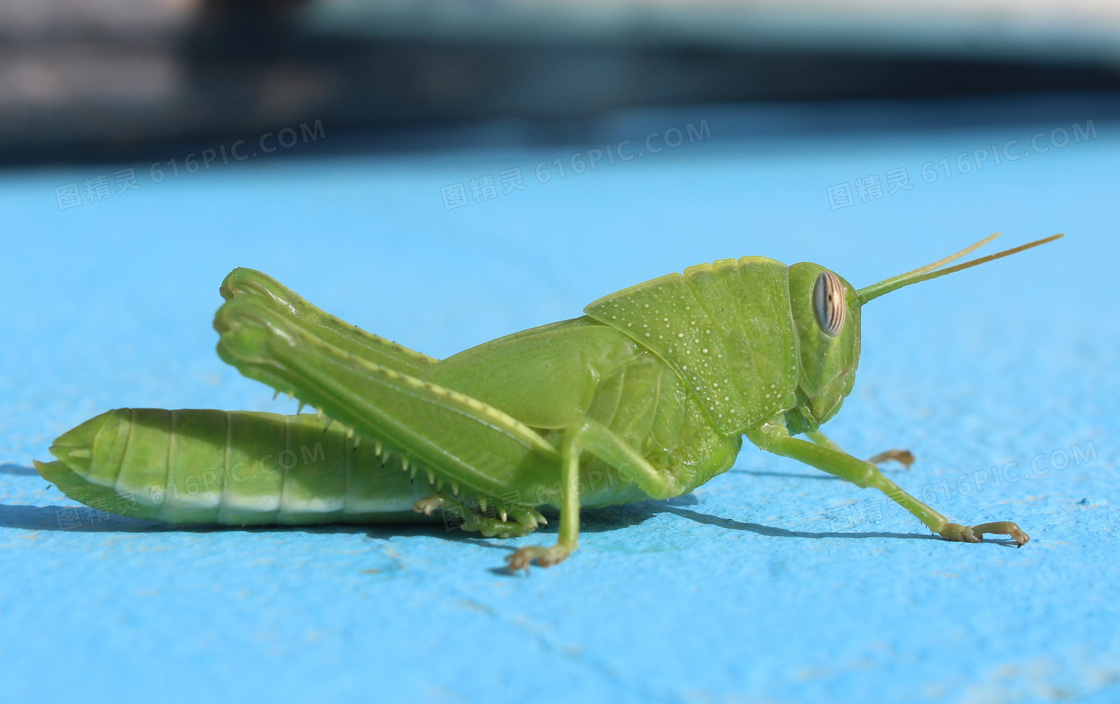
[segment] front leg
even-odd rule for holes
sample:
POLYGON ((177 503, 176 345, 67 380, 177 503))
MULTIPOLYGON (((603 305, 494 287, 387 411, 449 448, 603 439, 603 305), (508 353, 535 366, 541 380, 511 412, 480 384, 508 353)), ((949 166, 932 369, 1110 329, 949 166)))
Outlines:
POLYGON ((747 433, 747 437, 760 448, 780 455, 792 458, 851 482, 862 488, 877 488, 920 520, 932 531, 950 540, 966 542, 980 542, 985 533, 1009 535, 1020 547, 1029 541, 1029 536, 1013 522, 987 523, 969 527, 950 522, 941 514, 904 491, 892 481, 884 476, 874 464, 860 460, 832 447, 791 437, 784 425, 777 421, 770 421, 758 429, 747 433))
MULTIPOLYGON (((890 461, 895 461, 901 464, 907 469, 914 463, 916 457, 908 450, 891 449, 877 454, 866 461, 872 464, 878 465, 890 461)), ((805 433, 814 443, 843 454, 844 450, 819 430, 805 433)))

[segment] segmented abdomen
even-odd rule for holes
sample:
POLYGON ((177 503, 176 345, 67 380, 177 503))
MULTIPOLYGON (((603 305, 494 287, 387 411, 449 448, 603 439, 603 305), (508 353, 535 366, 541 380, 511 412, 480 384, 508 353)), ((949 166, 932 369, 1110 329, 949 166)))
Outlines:
POLYGON ((41 474, 70 497, 94 507, 126 515, 175 523, 215 523, 228 525, 424 521, 425 517, 412 511, 413 502, 433 493, 426 478, 414 483, 398 457, 385 455, 373 442, 354 445, 340 425, 325 429, 323 420, 309 414, 288 416, 268 413, 207 410, 117 409, 96 417, 59 437, 50 450, 60 461, 37 465, 41 474))

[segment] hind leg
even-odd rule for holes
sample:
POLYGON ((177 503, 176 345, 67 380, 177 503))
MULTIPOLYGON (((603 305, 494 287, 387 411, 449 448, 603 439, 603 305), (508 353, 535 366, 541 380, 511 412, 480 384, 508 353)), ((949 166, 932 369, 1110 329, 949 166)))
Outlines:
POLYGON ((438 510, 441 514, 450 531, 453 526, 464 531, 481 533, 485 537, 511 538, 528 535, 547 522, 537 511, 518 509, 511 511, 504 509, 498 514, 493 502, 476 502, 476 506, 470 506, 465 501, 436 494, 417 501, 412 509, 429 517, 438 510))

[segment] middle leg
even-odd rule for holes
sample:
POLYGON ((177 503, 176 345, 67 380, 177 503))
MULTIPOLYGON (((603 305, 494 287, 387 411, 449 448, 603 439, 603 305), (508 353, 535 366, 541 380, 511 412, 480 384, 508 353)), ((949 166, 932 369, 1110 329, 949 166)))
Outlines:
POLYGON ((558 543, 550 547, 536 546, 522 548, 509 558, 508 565, 511 570, 527 569, 533 561, 545 567, 561 562, 569 556, 578 546, 580 499, 579 469, 581 456, 584 451, 604 461, 607 465, 621 474, 624 481, 632 481, 651 498, 669 498, 682 493, 682 486, 677 477, 656 469, 636 450, 608 428, 594 420, 587 419, 567 430, 561 449, 561 479, 562 495, 560 501, 561 514, 558 543))

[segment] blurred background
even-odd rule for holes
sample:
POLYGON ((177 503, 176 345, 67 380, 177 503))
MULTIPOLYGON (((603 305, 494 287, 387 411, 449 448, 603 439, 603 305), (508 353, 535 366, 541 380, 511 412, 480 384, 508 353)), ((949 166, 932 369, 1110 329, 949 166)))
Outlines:
POLYGON ((0 4, 0 163, 147 157, 160 143, 221 140, 320 119, 337 136, 351 131, 394 136, 423 125, 450 125, 496 119, 518 119, 524 139, 553 139, 606 112, 648 106, 1006 94, 1064 91, 1101 92, 1120 86, 1120 5, 1108 0, 698 0, 383 0, 6 0, 0 4))

